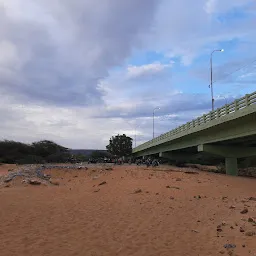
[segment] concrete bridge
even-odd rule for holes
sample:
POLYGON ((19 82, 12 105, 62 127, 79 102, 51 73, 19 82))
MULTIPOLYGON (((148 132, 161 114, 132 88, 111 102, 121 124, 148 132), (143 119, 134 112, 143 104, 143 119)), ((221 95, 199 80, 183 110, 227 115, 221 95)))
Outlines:
POLYGON ((237 159, 256 155, 256 92, 254 92, 234 101, 233 103, 229 104, 208 113, 164 134, 149 141, 133 149, 133 155, 137 157, 155 155, 157 154, 161 157, 174 160, 186 160, 191 159, 199 152, 204 152, 225 158, 226 173, 230 175, 238 175, 238 170, 237 159))

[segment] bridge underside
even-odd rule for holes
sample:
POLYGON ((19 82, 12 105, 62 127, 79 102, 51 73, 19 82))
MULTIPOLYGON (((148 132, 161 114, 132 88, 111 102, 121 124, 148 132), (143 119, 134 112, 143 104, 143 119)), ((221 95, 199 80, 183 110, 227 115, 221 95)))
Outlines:
POLYGON ((161 157, 168 159, 182 161, 189 161, 198 159, 202 153, 210 154, 214 157, 225 158, 226 173, 232 175, 238 175, 238 170, 237 159, 249 157, 256 156, 256 112, 252 113, 252 114, 207 128, 200 131, 189 134, 171 141, 154 146, 143 151, 137 152, 133 155, 138 156, 146 156, 158 154, 161 157))

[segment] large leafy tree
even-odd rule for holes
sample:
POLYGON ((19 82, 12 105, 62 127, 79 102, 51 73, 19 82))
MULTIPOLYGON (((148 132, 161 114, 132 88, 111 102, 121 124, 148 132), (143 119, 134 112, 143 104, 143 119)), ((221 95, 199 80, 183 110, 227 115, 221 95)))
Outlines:
POLYGON ((35 154, 35 155, 39 155, 43 157, 47 157, 51 155, 54 155, 63 153, 67 153, 68 151, 68 149, 57 144, 51 141, 46 140, 42 140, 42 141, 32 143, 32 146, 34 150, 35 154))
POLYGON ((112 136, 112 137, 109 141, 109 145, 106 146, 108 152, 119 157, 126 156, 128 156, 132 154, 132 138, 129 137, 125 135, 126 134, 120 135, 119 134, 116 136, 112 136))

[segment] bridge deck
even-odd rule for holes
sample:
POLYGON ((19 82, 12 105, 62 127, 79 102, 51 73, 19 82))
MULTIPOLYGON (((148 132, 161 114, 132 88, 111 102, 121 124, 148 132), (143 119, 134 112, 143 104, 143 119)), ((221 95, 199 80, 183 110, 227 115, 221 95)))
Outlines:
MULTIPOLYGON (((204 130, 208 129, 229 123, 236 120, 247 122, 246 117, 250 116, 254 119, 256 115, 256 92, 252 93, 253 94, 248 94, 241 98, 234 101, 233 103, 229 104, 210 112, 183 125, 149 141, 133 149, 133 153, 138 153, 142 151, 147 151, 147 150, 161 145, 168 144, 173 141, 188 135, 192 135, 194 133, 198 133, 204 130)), ((252 134, 254 127, 250 130, 248 126, 248 133, 244 132, 244 136, 248 136, 252 134)), ((236 139, 236 136, 232 135, 230 138, 226 132, 225 139, 228 140, 233 138, 236 139)), ((237 137, 242 136, 242 133, 237 137)))

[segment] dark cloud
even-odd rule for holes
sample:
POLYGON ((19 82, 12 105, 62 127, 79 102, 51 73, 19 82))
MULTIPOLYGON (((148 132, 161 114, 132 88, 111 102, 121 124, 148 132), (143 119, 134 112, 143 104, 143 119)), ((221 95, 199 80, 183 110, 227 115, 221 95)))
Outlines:
POLYGON ((47 1, 40 0, 35 3, 31 0, 24 3, 24 9, 31 13, 26 17, 25 13, 19 15, 8 8, 8 4, 0 6, 0 43, 2 42, 0 53, 7 52, 0 60, 0 92, 16 95, 19 100, 67 106, 101 104, 104 92, 98 87, 99 81, 108 75, 109 69, 122 63, 129 55, 134 47, 139 47, 141 35, 149 31, 156 9, 158 1, 154 0, 130 1, 110 0, 102 2, 98 0, 90 1, 47 1), (38 16, 31 18, 34 9, 38 10, 38 16), (127 14, 132 12, 132 18, 127 14))

